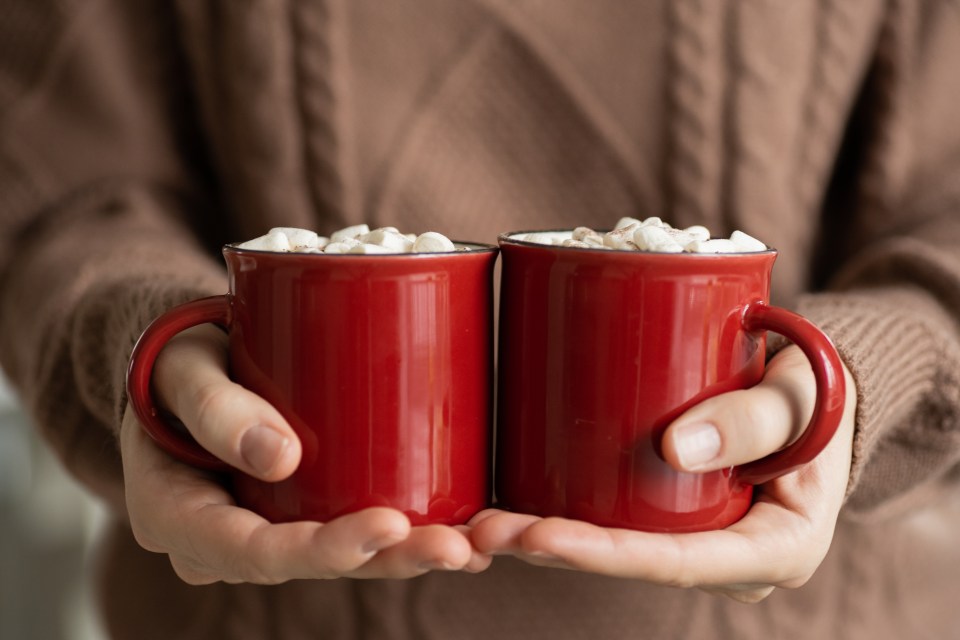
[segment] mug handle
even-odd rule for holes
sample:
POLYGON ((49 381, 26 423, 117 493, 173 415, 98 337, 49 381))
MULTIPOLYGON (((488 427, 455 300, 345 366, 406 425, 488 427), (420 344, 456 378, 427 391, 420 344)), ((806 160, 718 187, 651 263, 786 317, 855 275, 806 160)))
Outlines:
POLYGON ((812 416, 806 428, 796 441, 785 448, 761 459, 736 467, 738 480, 752 484, 761 484, 791 471, 807 463, 817 456, 831 440, 839 425, 843 413, 845 401, 845 380, 839 355, 829 338, 811 322, 799 315, 782 308, 761 303, 749 304, 743 314, 742 321, 744 328, 750 332, 773 331, 783 336, 798 346, 810 361, 816 381, 816 398, 812 416))
POLYGON ((137 417, 145 431, 163 450, 182 461, 202 469, 221 471, 231 468, 227 464, 203 448, 185 431, 176 429, 161 418, 151 391, 151 379, 155 362, 161 350, 174 335, 190 327, 206 323, 214 323, 224 328, 229 327, 230 307, 227 294, 199 299, 185 303, 171 309, 154 320, 141 335, 134 348, 128 366, 126 382, 128 398, 137 417))

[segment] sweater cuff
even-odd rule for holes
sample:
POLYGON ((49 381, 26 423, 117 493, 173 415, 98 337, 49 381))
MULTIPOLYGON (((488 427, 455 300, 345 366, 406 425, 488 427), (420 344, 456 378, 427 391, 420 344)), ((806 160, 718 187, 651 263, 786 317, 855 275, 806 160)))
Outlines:
POLYGON ((940 478, 960 460, 960 374, 960 350, 955 323, 927 292, 908 287, 889 287, 834 293, 809 294, 800 298, 795 310, 819 326, 833 341, 857 385, 857 409, 851 473, 847 493, 847 508, 855 512, 869 512, 940 478))

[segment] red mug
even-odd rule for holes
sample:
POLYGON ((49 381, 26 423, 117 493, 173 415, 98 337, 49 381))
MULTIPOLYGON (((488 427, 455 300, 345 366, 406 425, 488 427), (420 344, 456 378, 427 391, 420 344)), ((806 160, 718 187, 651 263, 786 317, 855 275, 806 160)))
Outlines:
POLYGON ((414 524, 461 524, 488 504, 490 492, 490 451, 492 407, 493 268, 498 253, 495 246, 458 243, 469 251, 390 255, 337 255, 265 252, 225 246, 223 250, 229 277, 229 293, 182 304, 159 317, 144 331, 131 356, 127 380, 130 402, 146 432, 171 455, 200 468, 228 471, 237 502, 275 522, 299 520, 325 521, 369 506, 388 506, 404 512, 414 524), (219 324, 229 334, 229 366, 231 378, 271 402, 289 422, 302 442, 302 463, 289 479, 273 483, 260 481, 226 465, 164 419, 151 395, 150 380, 157 354, 174 334, 202 322, 219 324))
POLYGON ((549 246, 520 240, 527 231, 500 235, 501 267, 495 488, 498 505, 513 511, 578 519, 604 526, 663 532, 685 532, 724 528, 741 518, 750 507, 753 487, 808 463, 825 447, 837 429, 844 407, 844 378, 839 358, 830 340, 807 319, 769 303, 770 278, 777 251, 728 254, 674 254, 549 246), (777 453, 742 466, 700 474, 677 472, 659 454, 660 439, 666 426, 688 408, 713 395, 758 384, 764 372, 766 330, 781 334, 801 348, 812 365, 818 389, 812 420, 799 439, 777 453))

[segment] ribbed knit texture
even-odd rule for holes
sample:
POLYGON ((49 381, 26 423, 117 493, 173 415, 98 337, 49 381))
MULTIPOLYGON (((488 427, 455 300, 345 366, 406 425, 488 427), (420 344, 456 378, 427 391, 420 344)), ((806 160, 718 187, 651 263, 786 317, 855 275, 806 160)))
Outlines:
POLYGON ((21 1, 0 8, 0 361, 23 395, 36 424, 75 476, 117 507, 121 520, 104 552, 102 577, 109 628, 120 638, 726 638, 949 638, 960 626, 953 599, 960 548, 945 532, 960 528, 960 340, 960 132, 953 115, 960 100, 960 7, 945 1, 827 0, 781 4, 752 0, 682 0, 636 4, 429 0, 399 4, 370 0, 21 1), (740 227, 778 248, 773 301, 798 309, 829 333, 858 383, 857 429, 848 496, 832 550, 810 583, 749 608, 701 593, 536 568, 502 558, 482 575, 433 573, 413 581, 298 582, 270 588, 222 585, 189 588, 175 579, 165 558, 139 550, 122 521, 122 483, 115 434, 125 407, 124 374, 132 343, 150 320, 177 302, 227 290, 218 246, 283 224, 325 231, 361 221, 484 241, 510 229, 611 225, 622 215, 660 215, 675 225, 708 224, 719 236, 740 227))

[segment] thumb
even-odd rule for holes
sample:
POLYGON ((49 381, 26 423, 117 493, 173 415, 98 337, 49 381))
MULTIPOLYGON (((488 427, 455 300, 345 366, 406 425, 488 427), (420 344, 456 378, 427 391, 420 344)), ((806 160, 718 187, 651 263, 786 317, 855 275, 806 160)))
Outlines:
POLYGON ((206 325, 186 330, 171 339, 158 356, 154 369, 153 382, 158 401, 180 419, 200 445, 225 462, 253 476, 269 481, 280 480, 290 475, 298 466, 301 455, 300 442, 292 428, 274 407, 264 399, 230 380, 226 372, 226 336, 214 325, 206 325))
POLYGON ((665 431, 662 443, 664 458, 677 470, 702 472, 725 468, 759 459, 786 446, 800 435, 811 416, 816 395, 816 383, 809 363, 797 347, 787 347, 771 361, 761 382, 752 388, 730 392, 711 398, 693 407, 678 418, 665 431))

